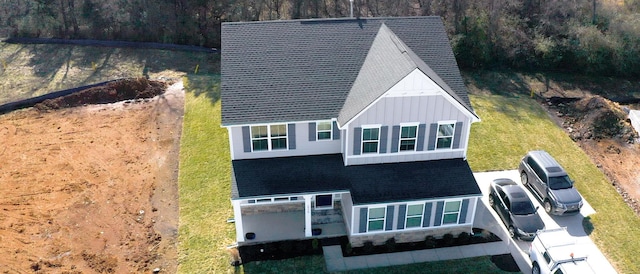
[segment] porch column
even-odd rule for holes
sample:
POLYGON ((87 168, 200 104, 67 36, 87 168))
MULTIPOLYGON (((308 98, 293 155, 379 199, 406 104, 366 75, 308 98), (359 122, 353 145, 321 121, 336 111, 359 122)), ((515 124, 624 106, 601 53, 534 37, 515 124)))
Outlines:
POLYGON ((236 241, 239 242, 244 242, 244 233, 242 217, 240 203, 241 205, 241 200, 232 200, 232 202, 234 213, 234 218, 236 230, 236 241))
POLYGON ((303 195, 305 202, 305 237, 310 237, 312 236, 312 232, 311 211, 311 200, 313 195, 303 195))

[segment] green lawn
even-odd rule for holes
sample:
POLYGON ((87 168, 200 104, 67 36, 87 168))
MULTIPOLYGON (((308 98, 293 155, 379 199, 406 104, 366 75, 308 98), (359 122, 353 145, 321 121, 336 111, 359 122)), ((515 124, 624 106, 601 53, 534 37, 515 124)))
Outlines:
POLYGON ((181 140, 179 181, 180 211, 178 273, 222 273, 231 271, 229 256, 226 247, 235 241, 235 232, 233 224, 225 222, 228 218, 233 216, 230 200, 230 167, 229 144, 226 130, 220 126, 219 76, 186 77, 185 85, 186 91, 184 120, 181 140))
POLYGON ((640 247, 640 219, 624 202, 621 197, 583 151, 559 128, 551 121, 544 110, 533 99, 493 95, 471 95, 472 105, 483 121, 473 125, 468 150, 468 161, 475 172, 482 171, 512 169, 516 169, 520 159, 528 150, 542 149, 547 151, 562 164, 576 183, 576 187, 597 213, 587 218, 593 228, 590 236, 620 273, 640 273, 640 258, 636 254, 640 247))

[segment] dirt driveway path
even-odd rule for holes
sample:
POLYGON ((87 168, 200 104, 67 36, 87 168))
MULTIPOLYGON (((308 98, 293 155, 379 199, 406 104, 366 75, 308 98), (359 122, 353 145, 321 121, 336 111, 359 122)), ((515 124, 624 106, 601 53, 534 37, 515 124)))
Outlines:
POLYGON ((184 99, 182 83, 173 84, 163 95, 148 99, 133 100, 103 105, 94 105, 44 112, 28 109, 0 115, 0 259, 0 270, 11 272, 125 273, 134 272, 150 272, 157 267, 168 274, 176 271, 177 255, 178 201, 177 190, 179 139, 181 134, 184 99))

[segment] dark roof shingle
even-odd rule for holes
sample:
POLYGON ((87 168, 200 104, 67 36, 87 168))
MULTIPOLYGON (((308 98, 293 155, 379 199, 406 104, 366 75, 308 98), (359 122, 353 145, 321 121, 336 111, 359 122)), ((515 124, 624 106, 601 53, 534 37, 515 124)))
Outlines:
POLYGON ((341 154, 322 155, 242 160, 232 160, 232 198, 241 198, 334 191, 350 191, 354 204, 363 204, 417 200, 444 197, 467 196, 476 196, 482 194, 465 159, 450 159, 430 161, 344 166, 341 154))
POLYGON ((233 23, 223 23, 221 56, 222 66, 222 85, 221 89, 222 111, 222 122, 223 126, 256 123, 320 120, 337 117, 345 102, 376 36, 383 24, 405 44, 443 80, 464 106, 472 112, 469 99, 440 17, 398 17, 396 18, 324 19, 233 23))

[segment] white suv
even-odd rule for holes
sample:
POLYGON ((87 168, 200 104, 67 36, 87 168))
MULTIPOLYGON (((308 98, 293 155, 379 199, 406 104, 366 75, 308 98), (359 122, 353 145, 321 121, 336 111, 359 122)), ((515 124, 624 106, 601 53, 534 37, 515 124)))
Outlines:
POLYGON ((576 243, 574 238, 567 232, 565 228, 558 228, 556 229, 541 230, 537 232, 535 237, 531 244, 529 252, 529 256, 532 262, 532 274, 538 274, 543 273, 564 274, 577 273, 581 274, 586 273, 596 273, 588 262, 586 254, 580 253, 586 250, 585 246, 576 243))

